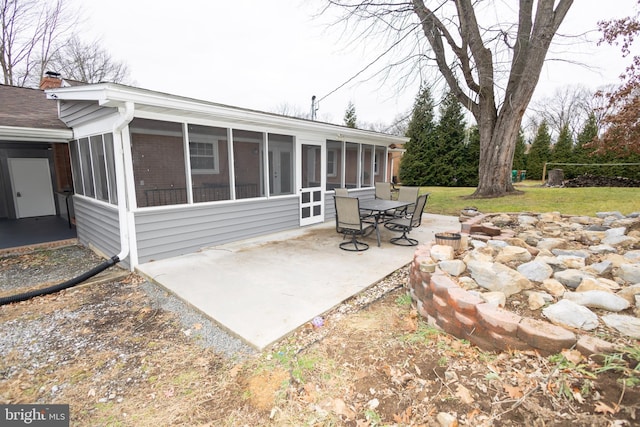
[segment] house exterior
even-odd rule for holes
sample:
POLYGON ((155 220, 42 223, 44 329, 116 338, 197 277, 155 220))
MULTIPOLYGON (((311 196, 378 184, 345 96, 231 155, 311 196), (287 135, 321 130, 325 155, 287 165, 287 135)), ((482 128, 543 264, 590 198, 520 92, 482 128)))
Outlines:
POLYGON ((117 254, 131 270, 138 264, 192 252, 205 247, 321 222, 334 217, 333 188, 346 186, 354 195, 374 198, 374 182, 390 180, 389 146, 406 143, 405 138, 234 107, 111 83, 101 83, 45 90, 48 99, 57 101, 59 118, 74 134, 67 139, 73 179, 75 220, 79 242, 107 256, 117 254))
POLYGON ((69 160, 68 141, 73 138, 73 132, 58 117, 57 102, 47 99, 42 90, 0 85, 0 219, 14 219, 56 215, 67 217, 67 213, 69 198, 72 193, 72 174, 69 160))

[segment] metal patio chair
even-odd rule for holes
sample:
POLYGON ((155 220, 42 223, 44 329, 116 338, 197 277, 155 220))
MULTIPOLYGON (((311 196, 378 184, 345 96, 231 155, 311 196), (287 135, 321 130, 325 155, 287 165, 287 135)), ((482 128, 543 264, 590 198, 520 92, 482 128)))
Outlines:
POLYGON ((399 186, 397 201, 407 202, 411 203, 406 207, 402 209, 396 211, 392 213, 396 217, 402 217, 406 216, 413 211, 416 202, 418 198, 419 194, 420 187, 404 186, 399 186))
POLYGON ((357 237, 363 237, 374 231, 374 225, 363 221, 359 207, 359 198, 334 196, 334 200, 336 216, 336 231, 345 237, 351 237, 350 241, 340 243, 339 247, 344 250, 349 251, 363 251, 369 248, 369 244, 359 241, 357 237))
POLYGON ((348 190, 347 188, 338 187, 340 188, 334 188, 335 196, 345 197, 349 197, 348 190))
POLYGON ((391 193, 392 195, 391 189, 392 191, 391 183, 387 182, 375 182, 375 198, 380 199, 391 200, 391 193))
POLYGON ((407 235, 414 228, 418 228, 421 224, 422 214, 428 198, 428 194, 425 194, 418 197, 413 210, 410 216, 400 217, 389 220, 384 226, 391 230, 398 232, 402 232, 402 236, 391 238, 390 243, 403 246, 415 246, 418 244, 418 240, 411 238, 407 235))

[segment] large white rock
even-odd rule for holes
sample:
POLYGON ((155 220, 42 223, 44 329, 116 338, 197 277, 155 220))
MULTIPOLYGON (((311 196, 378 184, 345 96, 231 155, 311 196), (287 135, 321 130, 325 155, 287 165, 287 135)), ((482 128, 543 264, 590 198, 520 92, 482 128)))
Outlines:
POLYGON ((497 263, 478 261, 471 261, 466 265, 473 279, 477 282, 479 286, 491 291, 503 292, 507 297, 517 293, 524 289, 530 289, 531 283, 528 279, 518 272, 508 267, 503 264, 497 263))
POLYGON ((493 249, 487 246, 483 247, 480 247, 468 252, 464 258, 464 262, 468 264, 468 263, 472 261, 493 262, 493 249))
POLYGON ((640 264, 632 264, 628 263, 620 265, 620 267, 617 271, 617 276, 628 282, 632 284, 640 283, 640 264))
POLYGON ((567 292, 563 294, 563 299, 571 301, 579 305, 594 308, 599 308, 604 310, 617 312, 627 309, 630 305, 627 300, 610 292, 599 290, 588 290, 590 291, 578 292, 567 292))
POLYGON ((553 269, 546 263, 542 262, 538 260, 534 260, 529 262, 522 264, 517 267, 517 271, 519 272, 528 279, 535 282, 542 282, 546 279, 550 278, 553 273, 553 269))
POLYGON ((624 258, 628 260, 629 262, 634 263, 640 263, 640 250, 632 250, 630 251, 629 251, 624 254, 624 258))
POLYGON ((571 255, 561 255, 556 258, 561 261, 563 266, 568 269, 580 269, 585 267, 585 258, 571 255))
POLYGON ((454 250, 451 246, 445 245, 433 245, 430 250, 430 255, 433 260, 437 262, 444 260, 453 260, 455 255, 454 250))
POLYGON ((605 231, 605 238, 614 237, 624 236, 626 233, 626 228, 624 227, 615 227, 617 228, 612 228, 605 231))
POLYGON ((509 245, 501 248, 498 254, 495 259, 496 262, 505 263, 503 264, 514 262, 528 262, 532 257, 531 253, 526 249, 522 247, 514 246, 509 245))
POLYGON ((544 238, 538 242, 536 246, 539 249, 545 249, 550 251, 553 249, 562 247, 566 245, 566 241, 564 239, 558 238, 544 238))
POLYGON ((593 278, 593 276, 584 271, 573 269, 566 269, 568 270, 558 271, 554 273, 553 277, 564 285, 574 289, 578 287, 584 278, 593 278))
POLYGON ((589 331, 595 329, 598 325, 598 316, 586 307, 577 304, 568 300, 564 299, 547 307, 542 310, 543 315, 553 323, 563 326, 565 326, 576 329, 580 329, 589 331))
POLYGON ((443 260, 438 263, 438 267, 449 274, 456 277, 463 273, 466 269, 466 264, 461 260, 453 259, 455 260, 443 260))
POLYGON ((640 320, 636 317, 625 315, 613 314, 609 314, 602 317, 603 322, 608 326, 613 328, 617 330, 621 333, 627 336, 631 337, 635 339, 640 339, 640 320))

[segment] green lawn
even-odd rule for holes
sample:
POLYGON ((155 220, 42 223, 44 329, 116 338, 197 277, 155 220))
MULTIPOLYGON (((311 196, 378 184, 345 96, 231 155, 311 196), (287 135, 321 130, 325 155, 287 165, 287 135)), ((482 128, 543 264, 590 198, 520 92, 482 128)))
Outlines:
POLYGON ((640 188, 595 187, 583 188, 554 188, 542 187, 540 181, 526 181, 516 184, 517 189, 523 191, 523 194, 491 199, 468 199, 476 188, 460 187, 421 187, 421 193, 431 192, 425 211, 431 213, 457 216, 463 208, 472 206, 484 213, 509 212, 529 212, 538 213, 555 211, 569 215, 583 215, 594 216, 596 212, 607 211, 619 211, 626 215, 632 212, 640 212, 640 188))

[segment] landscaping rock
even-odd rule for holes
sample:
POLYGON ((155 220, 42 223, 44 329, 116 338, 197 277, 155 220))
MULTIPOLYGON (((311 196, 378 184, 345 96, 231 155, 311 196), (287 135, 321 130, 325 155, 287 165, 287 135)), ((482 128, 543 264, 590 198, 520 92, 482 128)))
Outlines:
POLYGON ((618 292, 617 295, 621 297, 626 299, 630 304, 636 304, 636 295, 640 295, 640 283, 638 284, 637 284, 626 287, 618 292))
POLYGON ((461 275, 466 269, 466 264, 461 260, 443 260, 438 263, 438 267, 449 274, 456 277, 461 275))
POLYGON ((574 289, 578 287, 584 278, 593 278, 593 276, 583 271, 574 269, 566 269, 568 270, 559 271, 553 274, 553 278, 554 278, 566 286, 574 289))
POLYGON ((595 329, 598 325, 598 316, 586 307, 577 304, 567 299, 563 299, 557 303, 547 307, 542 311, 543 315, 549 319, 553 323, 571 328, 589 331, 595 329))
POLYGON ((547 302, 543 294, 539 292, 533 292, 529 294, 528 299, 528 305, 529 309, 533 310, 537 310, 543 307, 547 302))
POLYGON ((624 315, 614 314, 609 314, 602 317, 603 322, 608 326, 613 328, 625 335, 631 337, 635 339, 640 339, 640 320, 636 317, 624 315))
POLYGON ((531 281, 538 282, 542 282, 552 276, 553 270, 548 264, 543 262, 536 259, 532 261, 522 264, 517 267, 517 271, 531 281))
POLYGON ((437 262, 444 260, 453 260, 455 255, 454 250, 451 246, 445 245, 433 245, 430 250, 430 254, 432 259, 437 262))
POLYGON ((511 246, 509 245, 502 248, 496 257, 494 261, 506 264, 516 262, 527 262, 532 259, 531 253, 524 248, 516 246, 511 246))
POLYGON ((531 284, 528 279, 518 272, 500 263, 496 263, 477 261, 470 261, 467 265, 473 279, 482 287, 491 291, 496 291, 503 292, 507 297, 521 291, 521 290, 530 288, 531 284))
POLYGON ((599 308, 604 310, 617 312, 629 308, 630 304, 626 299, 609 292, 598 290, 590 290, 583 292, 568 292, 563 295, 563 300, 569 300, 579 305, 594 308, 599 308))
POLYGON ((553 296, 558 297, 562 296, 566 290, 565 286, 562 283, 555 279, 550 278, 543 281, 542 284, 542 288, 546 291, 553 296))
POLYGON ((622 264, 617 272, 617 276, 624 280, 626 282, 634 284, 636 283, 640 283, 640 264, 622 264))
POLYGON ((537 243, 536 247, 539 249, 545 249, 550 251, 554 249, 566 246, 566 242, 564 239, 558 238, 544 238, 537 243))

